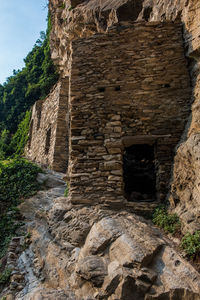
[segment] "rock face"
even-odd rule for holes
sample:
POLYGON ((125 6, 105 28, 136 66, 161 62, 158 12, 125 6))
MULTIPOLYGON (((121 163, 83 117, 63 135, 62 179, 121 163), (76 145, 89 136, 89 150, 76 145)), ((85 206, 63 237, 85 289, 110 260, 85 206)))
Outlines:
POLYGON ((175 160, 174 169, 174 174, 171 195, 170 199, 171 205, 171 209, 175 211, 180 217, 182 225, 182 230, 184 233, 188 232, 193 233, 197 230, 200 230, 200 196, 199 198, 200 189, 199 191, 200 185, 199 163, 200 153, 200 133, 196 133, 189 136, 187 140, 179 146, 175 160))
MULTIPOLYGON (((68 199, 62 196, 65 187, 61 185, 60 177, 53 173, 58 184, 47 191, 40 192, 20 205, 20 210, 25 218, 26 227, 29 233, 29 247, 21 252, 17 252, 10 262, 14 269, 9 290, 4 291, 0 296, 9 295, 6 299, 27 300, 42 300, 57 299, 84 300, 88 299, 151 300, 155 299, 198 300, 200 291, 200 276, 190 264, 174 249, 175 245, 148 221, 122 210, 115 211, 109 210, 101 206, 92 207, 72 206, 68 199), (11 288, 15 283, 15 289, 11 288)), ((12 243, 12 248, 15 242, 20 243, 15 239, 12 243)))

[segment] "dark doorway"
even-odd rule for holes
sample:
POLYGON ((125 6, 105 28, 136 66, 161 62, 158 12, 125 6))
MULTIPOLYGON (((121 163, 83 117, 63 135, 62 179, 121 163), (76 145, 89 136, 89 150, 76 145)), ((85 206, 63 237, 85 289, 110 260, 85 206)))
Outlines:
POLYGON ((51 129, 50 127, 47 131, 46 137, 45 148, 45 154, 47 155, 49 152, 51 140, 51 129))
POLYGON ((124 191, 125 189, 125 196, 127 200, 131 202, 142 201, 152 201, 156 200, 156 178, 154 158, 154 146, 146 144, 136 145, 138 144, 125 148, 123 162, 124 182, 125 186, 124 191))

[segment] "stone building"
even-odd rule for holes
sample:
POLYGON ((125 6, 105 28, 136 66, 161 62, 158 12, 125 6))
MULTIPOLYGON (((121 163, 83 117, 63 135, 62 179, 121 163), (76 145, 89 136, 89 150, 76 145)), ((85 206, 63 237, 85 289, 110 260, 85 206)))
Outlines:
POLYGON ((167 22, 163 23, 155 22, 123 22, 109 28, 108 33, 97 33, 92 36, 74 39, 71 43, 71 56, 69 60, 69 76, 61 80, 58 85, 46 100, 35 104, 32 117, 29 144, 27 148, 27 156, 41 163, 49 165, 55 170, 62 171, 68 166, 67 172, 69 180, 69 196, 72 202, 76 204, 84 203, 89 204, 102 203, 106 205, 119 205, 136 206, 136 202, 142 206, 150 206, 146 202, 155 203, 164 200, 169 189, 170 175, 175 147, 180 140, 190 111, 191 103, 191 94, 190 81, 183 47, 182 32, 182 27, 180 23, 167 22))
POLYGON ((67 121, 68 95, 68 91, 69 83, 68 78, 59 81, 59 83, 53 88, 48 97, 44 100, 40 100, 36 102, 32 109, 32 115, 30 125, 29 139, 25 151, 26 157, 43 165, 51 168, 58 171, 65 172, 67 168, 68 156, 68 125, 67 121))

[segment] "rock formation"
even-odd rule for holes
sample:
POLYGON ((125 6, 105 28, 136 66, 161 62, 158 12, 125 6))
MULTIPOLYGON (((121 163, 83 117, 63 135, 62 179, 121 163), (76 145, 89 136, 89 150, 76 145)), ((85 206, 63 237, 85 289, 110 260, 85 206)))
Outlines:
POLYGON ((8 295, 6 299, 17 300, 73 300, 88 299, 151 300, 155 299, 198 300, 200 289, 200 275, 190 264, 183 259, 183 255, 176 251, 178 244, 162 234, 159 229, 155 228, 150 222, 123 209, 111 210, 101 205, 93 207, 82 205, 74 206, 63 195, 65 187, 65 182, 61 180, 61 175, 49 172, 48 174, 39 174, 38 181, 44 183, 49 190, 40 192, 20 205, 20 210, 25 218, 25 230, 30 234, 23 237, 14 238, 11 243, 8 256, 8 266, 13 269, 10 286, 4 293, 8 295))

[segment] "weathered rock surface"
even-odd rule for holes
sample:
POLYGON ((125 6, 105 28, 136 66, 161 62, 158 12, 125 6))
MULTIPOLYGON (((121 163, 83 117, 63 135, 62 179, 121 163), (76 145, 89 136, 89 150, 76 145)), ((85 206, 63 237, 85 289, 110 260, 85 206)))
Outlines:
POLYGON ((188 232, 193 233, 197 230, 200 230, 200 174, 199 170, 200 166, 200 136, 199 132, 194 134, 190 135, 188 139, 178 148, 177 154, 175 160, 174 171, 174 175, 170 200, 171 202, 171 206, 174 210, 180 217, 182 225, 182 230, 184 233, 188 232))
POLYGON ((151 222, 122 210, 118 211, 107 210, 101 206, 91 207, 73 206, 69 203, 67 198, 63 197, 61 187, 55 187, 45 192, 41 192, 21 204, 20 210, 24 214, 27 229, 30 234, 29 247, 20 254, 16 254, 13 264, 15 271, 12 280, 16 286, 14 290, 10 288, 5 292, 14 298, 7 299, 28 300, 100 299, 143 300, 158 299, 195 300, 199 299, 200 287, 200 275, 174 248, 173 243, 167 238, 163 236, 159 230, 152 226, 151 222))

